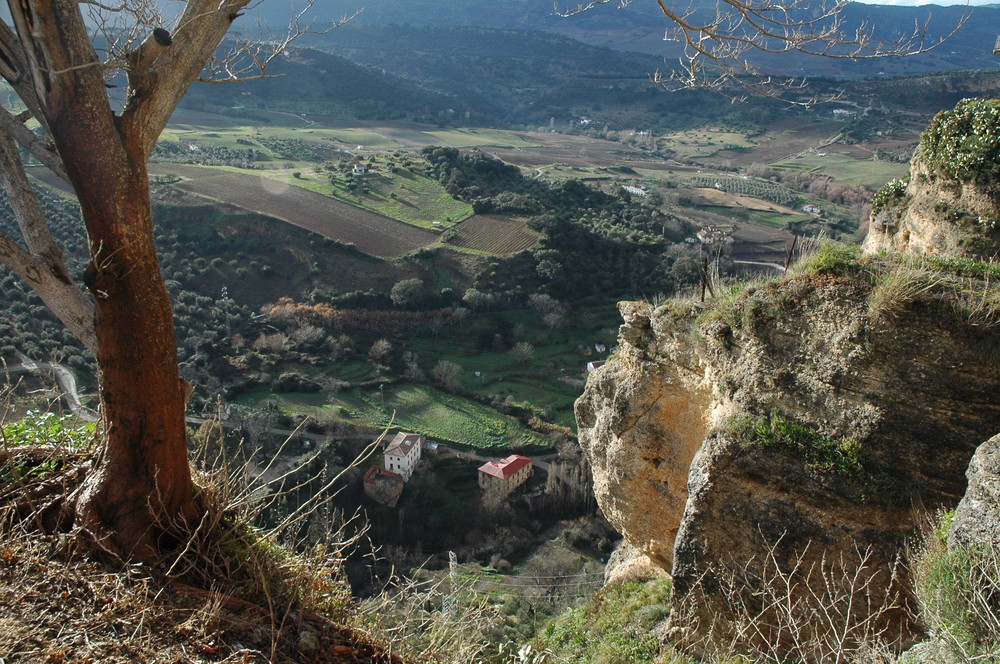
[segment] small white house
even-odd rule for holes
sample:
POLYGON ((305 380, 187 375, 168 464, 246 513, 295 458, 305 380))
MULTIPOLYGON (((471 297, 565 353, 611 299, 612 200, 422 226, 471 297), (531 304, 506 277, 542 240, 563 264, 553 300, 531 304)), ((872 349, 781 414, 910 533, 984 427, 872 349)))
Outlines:
POLYGON ((402 476, 404 481, 408 481, 412 475, 421 457, 421 452, 426 438, 419 434, 400 432, 393 438, 384 451, 384 465, 385 469, 402 476))

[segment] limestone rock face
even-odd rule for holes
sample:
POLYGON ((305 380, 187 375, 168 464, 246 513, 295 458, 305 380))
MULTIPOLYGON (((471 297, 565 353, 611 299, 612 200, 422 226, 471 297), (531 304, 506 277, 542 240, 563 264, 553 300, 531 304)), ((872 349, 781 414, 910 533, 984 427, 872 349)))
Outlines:
MULTIPOLYGON (((580 441, 592 465, 597 499, 606 517, 637 549, 672 573, 678 603, 697 592, 696 619, 718 624, 735 619, 732 594, 720 591, 729 582, 752 591, 771 567, 818 569, 830 561, 863 566, 884 576, 875 588, 887 589, 892 563, 925 511, 956 504, 965 491, 964 472, 977 444, 1000 430, 1000 358, 996 328, 985 330, 944 314, 932 296, 899 302, 889 318, 871 309, 872 279, 854 275, 809 273, 778 283, 758 286, 702 312, 697 302, 671 302, 660 308, 623 302, 619 352, 590 377, 576 407, 580 441)), ((911 626, 899 621, 890 627, 905 641, 911 626)))
POLYGON ((956 509, 948 540, 949 548, 963 548, 984 545, 1000 548, 1000 433, 981 445, 974 454, 967 471, 968 490, 956 509))
POLYGON ((594 489, 606 518, 641 552, 666 569, 672 564, 673 540, 685 504, 689 465, 710 427, 711 386, 700 371, 696 357, 686 352, 677 342, 653 327, 651 306, 641 303, 622 303, 621 310, 626 322, 620 330, 621 342, 617 356, 589 376, 588 387, 576 405, 576 415, 585 450, 593 469, 594 489), (677 360, 669 362, 660 361, 661 353, 677 360), (635 509, 642 505, 656 509, 635 509))
POLYGON ((982 184, 972 182, 964 183, 934 174, 917 151, 912 161, 910 177, 904 193, 873 213, 870 219, 868 233, 862 247, 866 253, 876 253, 884 250, 901 253, 911 253, 947 257, 968 257, 986 258, 1000 251, 1000 183, 982 184))
POLYGON ((986 260, 1000 256, 1000 114, 1000 103, 970 99, 959 102, 955 109, 939 113, 924 133, 912 160, 908 182, 891 182, 875 195, 869 230, 862 247, 868 254, 884 251, 951 257, 969 257, 986 260))

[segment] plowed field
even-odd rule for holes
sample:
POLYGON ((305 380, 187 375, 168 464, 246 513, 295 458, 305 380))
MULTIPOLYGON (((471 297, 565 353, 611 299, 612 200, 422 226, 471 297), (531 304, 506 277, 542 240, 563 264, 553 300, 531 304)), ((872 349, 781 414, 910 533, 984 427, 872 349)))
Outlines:
POLYGON ((509 255, 533 246, 538 240, 538 234, 528 228, 525 221, 497 215, 474 215, 454 227, 454 237, 449 243, 454 246, 496 255, 509 255))
POLYGON ((188 165, 166 164, 159 166, 151 165, 151 172, 176 174, 185 179, 174 185, 183 190, 217 201, 241 207, 247 210, 271 216, 341 242, 354 244, 359 251, 386 259, 437 242, 437 234, 336 200, 304 189, 254 175, 188 165))

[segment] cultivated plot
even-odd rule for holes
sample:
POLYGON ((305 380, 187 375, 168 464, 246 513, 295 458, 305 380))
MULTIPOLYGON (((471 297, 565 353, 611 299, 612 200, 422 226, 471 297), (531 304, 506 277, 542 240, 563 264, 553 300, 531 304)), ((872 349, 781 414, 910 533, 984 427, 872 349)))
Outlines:
POLYGON ((185 191, 251 211, 271 216, 346 244, 351 244, 364 253, 383 258, 395 257, 436 242, 439 236, 431 231, 415 227, 307 190, 261 176, 212 168, 175 164, 151 165, 153 174, 175 174, 185 178, 175 186, 185 191))
POLYGON ((453 231, 454 237, 448 241, 451 246, 489 254, 502 255, 509 255, 531 247, 539 240, 539 234, 531 230, 523 220, 497 215, 474 215, 456 226, 453 231))

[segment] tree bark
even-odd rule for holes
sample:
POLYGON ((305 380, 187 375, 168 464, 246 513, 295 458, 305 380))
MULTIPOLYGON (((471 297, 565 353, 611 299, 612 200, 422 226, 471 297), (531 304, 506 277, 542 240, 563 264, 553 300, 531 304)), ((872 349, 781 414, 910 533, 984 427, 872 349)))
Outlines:
POLYGON ((115 548, 124 558, 148 560, 159 552, 158 535, 171 530, 183 531, 184 523, 195 518, 194 489, 187 459, 185 401, 178 369, 171 303, 161 277, 153 243, 151 206, 144 162, 122 172, 115 197, 93 196, 81 173, 70 174, 78 191, 84 193, 80 200, 91 241, 96 247, 87 280, 95 299, 95 322, 105 444, 77 497, 77 512, 85 528, 101 536, 111 536, 115 548))
MULTIPOLYGON (((74 499, 76 523, 103 547, 128 560, 155 560, 164 546, 164 536, 182 535, 200 514, 187 457, 184 388, 179 375, 172 309, 155 252, 152 212, 146 161, 172 111, 249 0, 188 0, 172 36, 160 27, 140 45, 119 57, 115 66, 126 71, 129 82, 127 100, 119 115, 113 112, 104 83, 106 65, 97 57, 81 13, 79 0, 7 0, 13 27, 0 20, 0 72, 46 131, 55 148, 25 129, 19 119, 0 109, 0 169, 11 168, 0 181, 11 196, 26 248, 0 232, 0 260, 28 281, 58 315, 73 322, 71 328, 93 351, 98 362, 104 443, 74 499), (78 196, 87 231, 91 261, 83 277, 94 304, 72 285, 28 183, 14 143, 26 149, 70 183, 78 196)), ((128 13, 130 0, 116 10, 128 13)))

